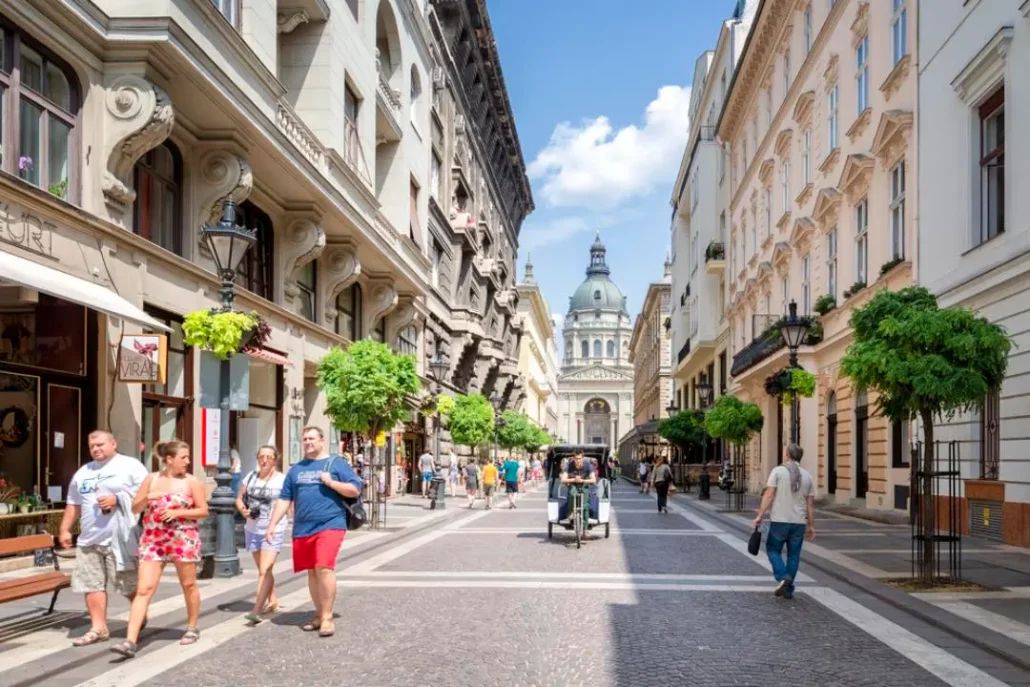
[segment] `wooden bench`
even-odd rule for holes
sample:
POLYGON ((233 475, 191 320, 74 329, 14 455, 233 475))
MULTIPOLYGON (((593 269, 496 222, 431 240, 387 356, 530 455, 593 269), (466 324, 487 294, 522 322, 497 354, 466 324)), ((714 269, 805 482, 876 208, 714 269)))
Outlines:
POLYGON ((55 545, 53 536, 49 534, 38 534, 0 540, 0 556, 29 552, 33 552, 39 549, 51 549, 53 556, 54 570, 34 574, 0 583, 0 604, 47 593, 54 593, 47 614, 52 613, 60 591, 70 586, 71 576, 60 571, 58 557, 54 551, 55 545))

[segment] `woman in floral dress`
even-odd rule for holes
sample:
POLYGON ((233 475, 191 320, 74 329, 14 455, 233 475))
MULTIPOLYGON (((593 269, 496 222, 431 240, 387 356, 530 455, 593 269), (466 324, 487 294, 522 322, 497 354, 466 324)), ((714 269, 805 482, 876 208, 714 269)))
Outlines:
POLYGON ((175 567, 185 600, 187 612, 187 629, 179 644, 194 644, 199 638, 200 596, 196 581, 196 566, 202 555, 198 521, 208 515, 207 497, 203 484, 189 473, 190 449, 185 441, 171 440, 155 446, 155 455, 164 467, 161 471, 150 475, 143 482, 133 502, 133 512, 144 512, 142 523, 143 529, 139 545, 138 586, 130 611, 126 640, 111 650, 129 658, 136 655, 139 634, 145 621, 150 603, 157 589, 166 563, 171 561, 175 567))

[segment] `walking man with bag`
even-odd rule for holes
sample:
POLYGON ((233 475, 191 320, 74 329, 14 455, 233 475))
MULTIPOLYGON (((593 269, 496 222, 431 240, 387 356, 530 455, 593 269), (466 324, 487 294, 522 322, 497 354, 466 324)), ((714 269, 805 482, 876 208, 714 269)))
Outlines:
POLYGON ((309 590, 315 610, 315 616, 302 625, 305 632, 318 631, 320 637, 330 637, 334 633, 333 608, 337 588, 335 567, 338 554, 347 530, 348 499, 361 498, 362 483, 348 463, 338 456, 329 456, 325 450, 324 434, 320 428, 311 426, 304 429, 302 435, 304 459, 292 467, 285 478, 281 494, 270 519, 266 539, 272 543, 278 523, 293 504, 294 508, 293 538, 292 542, 294 573, 307 571, 309 590))
POLYGON ((804 452, 799 445, 791 443, 786 446, 782 463, 771 471, 758 513, 753 522, 755 528, 759 527, 767 510, 770 514, 770 524, 766 542, 766 549, 772 568, 774 577, 779 584, 774 592, 777 597, 792 598, 795 590, 794 582, 798 572, 803 541, 815 538, 814 511, 814 484, 811 474, 799 466, 804 452), (787 549, 787 557, 785 562, 782 555, 784 545, 787 549))
POLYGON ((671 468, 667 463, 665 457, 660 457, 658 460, 653 472, 654 485, 657 496, 658 513, 668 513, 667 502, 670 486, 672 483, 672 472, 671 468))

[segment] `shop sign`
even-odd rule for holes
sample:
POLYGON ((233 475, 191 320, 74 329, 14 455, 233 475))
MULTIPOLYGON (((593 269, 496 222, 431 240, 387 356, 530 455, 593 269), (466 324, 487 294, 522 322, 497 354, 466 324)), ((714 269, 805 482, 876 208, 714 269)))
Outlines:
POLYGON ((122 334, 118 349, 118 381, 131 383, 166 384, 167 364, 167 336, 160 334, 122 334))
POLYGON ((49 257, 53 257, 53 233, 57 226, 44 220, 16 206, 0 201, 0 242, 11 244, 32 252, 49 257))
POLYGON ((214 467, 218 464, 220 448, 221 428, 220 423, 221 411, 213 409, 202 409, 201 455, 204 467, 214 467))
POLYGON ((380 448, 384 446, 386 442, 386 436, 385 432, 381 431, 375 436, 375 445, 380 448))

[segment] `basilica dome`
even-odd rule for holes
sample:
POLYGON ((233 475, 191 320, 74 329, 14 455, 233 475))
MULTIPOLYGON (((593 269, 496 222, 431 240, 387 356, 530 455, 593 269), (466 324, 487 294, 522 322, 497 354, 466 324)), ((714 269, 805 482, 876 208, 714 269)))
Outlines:
POLYGON ((605 261, 606 249, 598 234, 590 250, 590 262, 586 272, 587 277, 579 286, 570 298, 569 313, 576 311, 587 311, 599 309, 608 310, 615 310, 626 313, 626 299, 616 284, 610 280, 610 270, 605 261))

